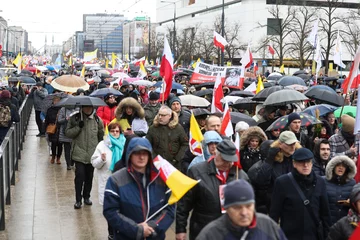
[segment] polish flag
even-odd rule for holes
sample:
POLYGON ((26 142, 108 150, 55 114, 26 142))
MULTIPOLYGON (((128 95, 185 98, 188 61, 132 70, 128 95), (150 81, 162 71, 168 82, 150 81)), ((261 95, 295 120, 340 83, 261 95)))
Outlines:
POLYGON ((258 65, 257 61, 254 61, 253 65, 254 63, 253 71, 256 76, 256 72, 258 71, 258 65))
POLYGON ((164 78, 162 90, 161 97, 160 99, 165 100, 167 99, 170 93, 172 88, 173 68, 174 61, 172 53, 166 36, 165 35, 164 42, 164 47, 161 64, 160 69, 160 75, 164 78))
POLYGON ((343 90, 343 94, 347 94, 349 92, 350 88, 357 88, 360 83, 360 82, 356 81, 353 80, 355 79, 359 79, 360 77, 358 77, 359 75, 360 54, 360 47, 359 47, 355 56, 354 59, 353 63, 351 67, 350 72, 348 76, 344 81, 342 86, 343 90))
POLYGON ((240 136, 238 132, 236 132, 235 135, 235 140, 234 144, 236 148, 236 152, 238 159, 238 161, 234 163, 234 166, 239 167, 237 168, 242 169, 242 166, 240 162, 240 136))
POLYGON ((212 100, 211 109, 211 113, 219 112, 223 112, 223 107, 221 101, 224 97, 223 90, 223 85, 222 80, 220 75, 218 75, 215 82, 214 87, 212 100))
POLYGON ((145 64, 146 59, 145 56, 135 61, 134 64, 136 66, 140 66, 140 63, 141 61, 144 66, 145 64))
POLYGON ((257 87, 257 86, 255 82, 252 82, 248 87, 243 90, 246 91, 253 92, 255 95, 257 87))
POLYGON ((229 107, 227 102, 227 100, 225 104, 225 109, 224 110, 222 122, 221 129, 220 133, 228 137, 231 137, 234 133, 233 127, 231 121, 231 117, 229 107))
POLYGON ((214 44, 215 46, 220 48, 223 52, 224 51, 225 46, 228 45, 228 44, 224 37, 223 37, 215 31, 214 32, 214 44))
POLYGON ((250 45, 248 45, 248 47, 240 62, 245 69, 250 68, 252 63, 253 63, 253 59, 252 54, 250 49, 250 45))
POLYGON ((271 55, 274 55, 275 53, 275 51, 271 44, 269 44, 268 47, 268 49, 271 55))

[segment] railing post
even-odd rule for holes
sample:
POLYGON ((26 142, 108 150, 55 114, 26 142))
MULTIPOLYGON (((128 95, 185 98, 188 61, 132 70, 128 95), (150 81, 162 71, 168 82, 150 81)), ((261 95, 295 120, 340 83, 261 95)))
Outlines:
POLYGON ((1 208, 0 221, 0 230, 5 230, 5 204, 4 200, 5 184, 3 180, 4 178, 4 159, 2 155, 0 158, 0 180, 1 178, 0 185, 0 202, 1 208))
POLYGON ((15 185, 15 176, 16 172, 15 170, 15 166, 18 161, 18 157, 17 140, 16 124, 15 122, 11 128, 13 129, 13 134, 10 138, 12 146, 12 150, 10 154, 12 155, 11 160, 11 177, 11 185, 15 185))
POLYGON ((6 195, 6 205, 10 205, 11 203, 11 180, 10 157, 9 149, 10 147, 10 143, 6 144, 5 150, 6 149, 4 153, 5 153, 6 169, 5 167, 6 177, 6 191, 5 189, 6 195))

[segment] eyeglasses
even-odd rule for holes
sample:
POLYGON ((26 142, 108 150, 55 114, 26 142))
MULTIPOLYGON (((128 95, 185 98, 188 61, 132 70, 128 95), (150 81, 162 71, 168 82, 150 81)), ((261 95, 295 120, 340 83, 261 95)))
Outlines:
POLYGON ((110 130, 111 133, 120 133, 120 130, 110 130))

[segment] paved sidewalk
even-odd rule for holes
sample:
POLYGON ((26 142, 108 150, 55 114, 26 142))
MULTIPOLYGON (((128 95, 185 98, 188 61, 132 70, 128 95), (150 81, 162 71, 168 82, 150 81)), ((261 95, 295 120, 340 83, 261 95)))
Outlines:
MULTIPOLYGON (((6 230, 0 233, 0 240, 41 240, 45 239, 58 240, 89 240, 91 239, 96 240, 107 239, 107 224, 105 219, 102 214, 102 207, 98 202, 97 184, 95 181, 97 177, 95 173, 91 199, 93 202, 93 206, 84 206, 79 210, 75 210, 73 207, 75 201, 74 192, 74 170, 67 170, 64 158, 61 159, 62 165, 50 163, 49 149, 45 138, 39 138, 35 136, 38 132, 35 120, 34 111, 30 118, 29 125, 22 153, 22 158, 19 162, 19 170, 16 174, 16 185, 12 189, 12 194, 11 205, 6 207, 6 230)), ((167 239, 175 239, 174 226, 167 233, 167 239)))

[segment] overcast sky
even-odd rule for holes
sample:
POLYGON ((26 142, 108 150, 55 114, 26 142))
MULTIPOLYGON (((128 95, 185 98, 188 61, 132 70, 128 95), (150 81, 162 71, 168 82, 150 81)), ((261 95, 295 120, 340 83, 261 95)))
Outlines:
POLYGON ((29 40, 37 50, 45 44, 45 35, 47 35, 47 44, 52 44, 52 36, 54 36, 54 44, 61 44, 77 31, 82 31, 83 18, 83 14, 108 13, 113 13, 122 14, 131 19, 136 16, 150 15, 152 21, 156 16, 156 0, 104 0, 100 1, 70 0, 62 0, 58 1, 46 0, 21 0, 15 1, 1 0, 0 9, 0 15, 8 21, 9 26, 21 26, 28 32, 29 40))

